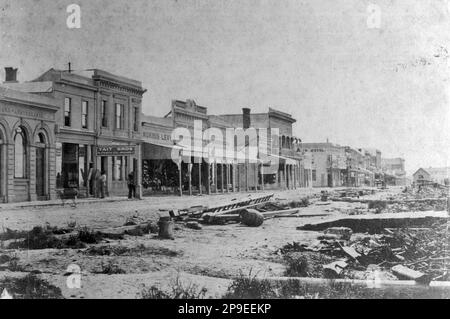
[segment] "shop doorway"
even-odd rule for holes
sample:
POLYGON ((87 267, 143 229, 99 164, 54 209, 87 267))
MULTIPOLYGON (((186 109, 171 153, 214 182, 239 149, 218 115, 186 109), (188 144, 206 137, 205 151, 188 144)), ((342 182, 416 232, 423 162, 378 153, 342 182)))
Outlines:
POLYGON ((78 159, 78 153, 79 149, 78 144, 63 143, 62 148, 62 163, 63 185, 64 188, 78 188, 79 184, 78 159))
POLYGON ((37 199, 40 200, 44 200, 48 198, 46 198, 45 185, 45 166, 46 162, 45 157, 45 148, 41 147, 37 147, 36 150, 36 189, 37 199))
POLYGON ((36 146, 36 155, 35 159, 36 169, 36 192, 37 200, 47 200, 47 193, 46 188, 47 184, 46 179, 47 173, 46 175, 47 170, 46 155, 46 142, 45 137, 42 132, 37 135, 36 146))

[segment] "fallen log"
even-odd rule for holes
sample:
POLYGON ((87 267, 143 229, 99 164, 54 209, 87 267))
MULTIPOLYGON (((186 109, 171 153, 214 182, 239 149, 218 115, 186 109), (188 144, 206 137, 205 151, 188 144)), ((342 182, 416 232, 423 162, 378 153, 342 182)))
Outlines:
POLYGON ((208 224, 217 224, 221 225, 226 223, 229 222, 240 222, 240 215, 238 214, 230 214, 218 215, 206 213, 202 217, 204 222, 208 224))
POLYGON ((93 232, 94 230, 103 236, 109 238, 119 237, 125 235, 137 236, 141 236, 144 234, 153 233, 157 233, 157 227, 156 223, 148 222, 144 222, 136 225, 124 226, 104 228, 93 228, 93 232))
POLYGON ((241 222, 246 225, 252 227, 258 227, 262 225, 264 221, 264 217, 261 213, 256 210, 252 209, 245 209, 241 214, 241 222))

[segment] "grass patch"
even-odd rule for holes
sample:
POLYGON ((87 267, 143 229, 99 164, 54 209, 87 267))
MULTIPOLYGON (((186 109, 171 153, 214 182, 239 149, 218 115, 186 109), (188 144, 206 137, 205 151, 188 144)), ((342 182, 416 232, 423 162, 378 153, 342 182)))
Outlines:
POLYGON ((98 232, 90 230, 86 227, 79 229, 76 235, 71 235, 68 239, 57 235, 67 234, 68 230, 59 229, 55 227, 51 227, 47 225, 46 227, 38 226, 34 227, 31 231, 27 232, 24 240, 15 241, 9 244, 8 249, 44 249, 53 248, 57 249, 68 248, 85 248, 87 244, 95 244, 101 241, 105 236, 98 232))
POLYGON ((335 258, 328 256, 324 254, 313 252, 292 252, 284 255, 284 260, 286 267, 285 275, 291 277, 323 277, 323 265, 333 262, 335 258))
POLYGON ((101 266, 101 270, 94 273, 101 274, 106 274, 110 275, 115 274, 125 274, 126 272, 125 270, 121 268, 116 264, 111 261, 104 263, 102 262, 101 266))
POLYGON ((63 298, 61 290, 57 287, 52 285, 33 274, 30 274, 22 278, 5 278, 0 281, 0 293, 3 289, 7 289, 8 293, 12 295, 14 299, 61 299, 63 298))
POLYGON ((205 287, 201 288, 197 285, 192 283, 186 284, 182 283, 181 279, 177 276, 174 283, 170 287, 169 291, 162 291, 159 287, 153 286, 149 288, 144 289, 141 293, 142 299, 204 299, 207 291, 205 287))
POLYGON ((25 270, 23 266, 19 264, 19 259, 16 255, 12 257, 8 255, 0 255, 0 270, 9 270, 13 272, 24 272, 25 270))
POLYGON ((89 255, 108 256, 125 256, 148 255, 162 255, 170 257, 178 256, 182 253, 167 248, 161 247, 148 247, 142 244, 135 247, 127 247, 115 245, 111 245, 95 246, 89 248, 84 252, 89 255))
POLYGON ((223 298, 226 299, 269 299, 277 297, 277 293, 275 288, 271 284, 268 280, 255 278, 258 275, 252 276, 250 269, 249 275, 245 275, 241 272, 238 278, 234 280, 228 288, 227 292, 223 298))
POLYGON ((64 248, 64 242, 56 237, 53 233, 52 230, 46 227, 45 228, 41 226, 35 226, 32 230, 28 232, 24 240, 20 241, 16 241, 9 244, 9 249, 16 249, 21 248, 34 249, 57 248, 64 248))

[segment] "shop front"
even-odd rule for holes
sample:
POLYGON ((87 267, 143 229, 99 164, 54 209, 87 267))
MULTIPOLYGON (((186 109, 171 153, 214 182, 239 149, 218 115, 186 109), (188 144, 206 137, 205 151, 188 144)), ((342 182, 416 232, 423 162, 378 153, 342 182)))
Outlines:
POLYGON ((131 144, 133 143, 126 144, 112 143, 112 144, 95 145, 94 152, 96 166, 98 171, 93 175, 106 174, 107 180, 106 191, 108 196, 123 196, 127 194, 128 190, 128 179, 131 174, 133 181, 136 187, 136 198, 141 198, 141 168, 139 164, 139 160, 141 151, 141 143, 131 144))
POLYGON ((11 90, 0 87, 0 202, 16 202, 55 199, 54 169, 55 161, 55 142, 54 129, 57 106, 54 99, 11 90))

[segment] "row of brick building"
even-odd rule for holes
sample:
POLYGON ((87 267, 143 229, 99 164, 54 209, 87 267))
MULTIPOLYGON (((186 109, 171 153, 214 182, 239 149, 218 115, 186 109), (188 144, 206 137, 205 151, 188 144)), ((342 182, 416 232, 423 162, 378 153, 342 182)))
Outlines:
POLYGON ((349 187, 372 186, 376 186, 380 184, 395 185, 406 185, 405 161, 401 158, 382 158, 380 150, 368 148, 355 148, 331 143, 327 141, 323 143, 302 143, 301 148, 303 156, 304 166, 311 170, 307 172, 311 175, 310 179, 312 187, 337 187, 344 186, 349 187))
POLYGON ((51 69, 32 81, 20 83, 16 81, 17 69, 5 68, 6 78, 0 89, 0 202, 10 202, 53 199, 64 190, 76 189, 79 196, 98 196, 98 178, 104 172, 107 178, 107 192, 110 196, 127 194, 127 176, 133 172, 138 195, 159 193, 194 194, 305 187, 325 187, 373 185, 382 173, 381 152, 340 146, 330 143, 304 143, 293 134, 293 125, 296 121, 290 114, 270 108, 265 113, 252 113, 250 108, 243 108, 242 113, 217 115, 208 113, 208 107, 198 105, 192 100, 173 100, 164 117, 149 116, 142 113, 142 99, 145 92, 141 82, 96 69, 80 72, 51 69), (235 135, 239 128, 245 133, 242 146, 238 141, 221 140, 205 141, 203 133, 211 130, 225 137, 230 129, 235 135), (206 154, 212 142, 226 150, 219 155, 206 154), (190 135, 187 139, 179 138, 173 134, 177 127, 190 135), (253 151, 253 158, 247 156, 253 151))
POLYGON ((250 109, 244 108, 242 114, 209 115, 206 107, 198 105, 192 100, 182 101, 174 100, 166 117, 155 117, 142 114, 142 99, 145 92, 141 82, 96 69, 82 72, 51 69, 32 81, 20 83, 16 81, 17 69, 5 68, 7 78, 0 87, 0 202, 11 202, 35 200, 45 200, 57 198, 58 191, 77 189, 79 196, 98 196, 98 177, 104 172, 107 177, 107 192, 110 196, 127 194, 127 174, 134 173, 138 196, 148 193, 166 192, 183 194, 258 190, 268 188, 292 188, 305 186, 301 158, 296 148, 300 140, 292 135, 292 124, 296 122, 291 115, 272 109, 265 113, 252 114, 250 109), (281 134, 275 138, 268 138, 263 162, 258 151, 255 161, 239 160, 234 156, 217 157, 212 161, 202 155, 203 141, 199 142, 200 149, 183 150, 181 161, 173 161, 174 151, 183 149, 172 137, 173 130, 179 126, 193 132, 195 122, 200 123, 202 129, 215 128, 224 131, 238 127, 277 128, 281 134), (278 164, 269 174, 263 170, 271 161, 278 164))

